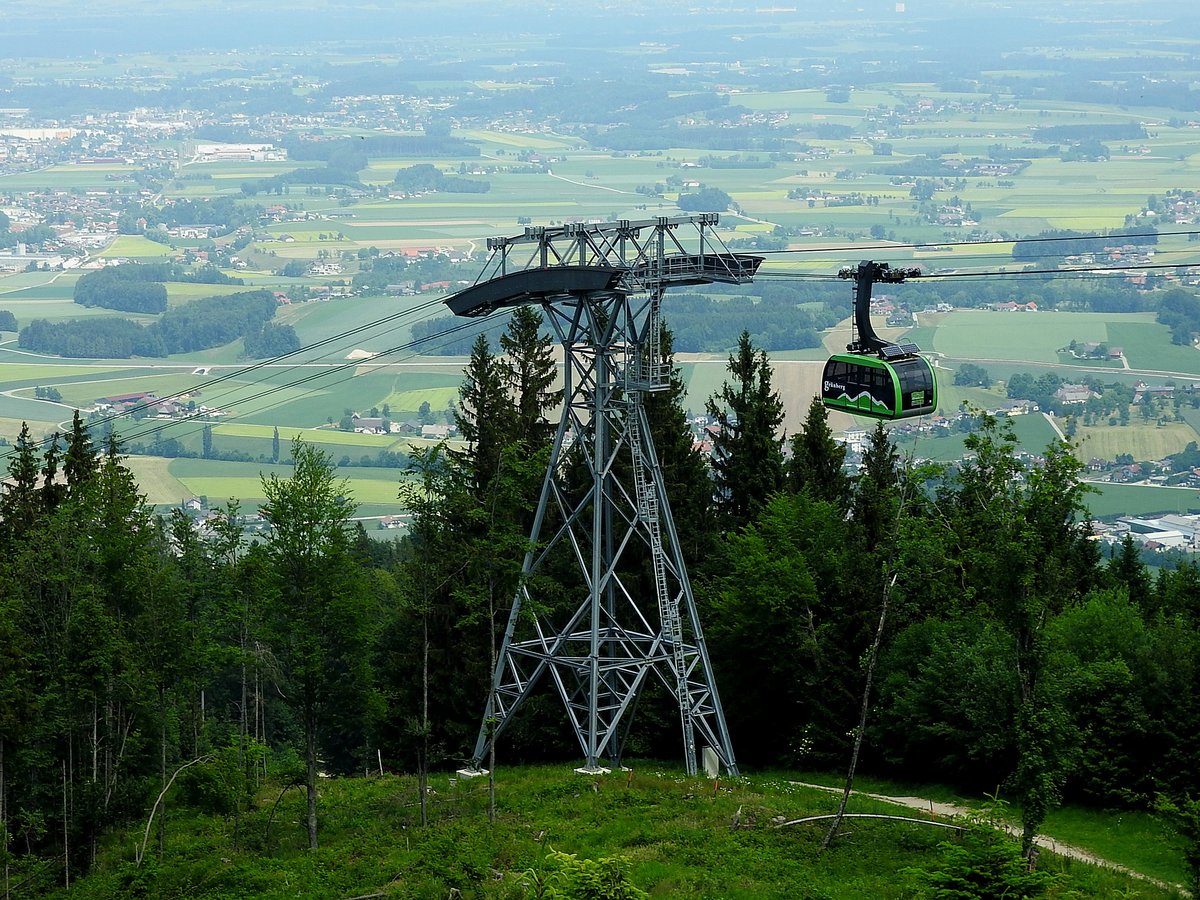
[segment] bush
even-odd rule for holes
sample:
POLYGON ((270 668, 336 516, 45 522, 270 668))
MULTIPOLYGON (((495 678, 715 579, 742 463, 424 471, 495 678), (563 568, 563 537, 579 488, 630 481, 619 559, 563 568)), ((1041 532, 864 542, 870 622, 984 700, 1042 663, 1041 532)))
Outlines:
POLYGON ((560 898, 564 900, 639 900, 650 897, 647 893, 631 883, 624 871, 625 861, 617 856, 597 860, 580 859, 574 854, 551 850, 539 870, 529 870, 524 874, 523 884, 532 891, 530 896, 538 898, 560 898))
POLYGON ((1050 886, 1054 878, 1043 872, 1030 870, 1017 842, 1004 829, 1000 817, 1006 804, 994 798, 976 820, 963 830, 957 839, 943 842, 939 846, 941 853, 940 863, 933 870, 918 868, 904 870, 924 885, 918 896, 948 900, 978 900, 982 898, 1009 898, 1016 900, 1041 896, 1050 886))
POLYGON ((194 766, 180 774, 179 779, 181 796, 185 804, 207 814, 226 816, 234 814, 247 796, 248 787, 247 780, 238 760, 236 748, 226 748, 208 762, 194 766))

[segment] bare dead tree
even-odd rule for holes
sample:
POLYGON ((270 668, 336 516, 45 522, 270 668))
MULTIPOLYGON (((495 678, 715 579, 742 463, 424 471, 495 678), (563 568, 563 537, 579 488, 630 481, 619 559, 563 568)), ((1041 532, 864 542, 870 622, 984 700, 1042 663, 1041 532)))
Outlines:
POLYGON ((837 835, 846 813, 846 807, 851 794, 858 761, 865 733, 870 706, 871 691, 880 648, 886 625, 891 595, 899 574, 896 570, 900 531, 910 486, 909 472, 911 468, 911 459, 905 460, 893 527, 893 544, 882 574, 882 583, 880 613, 868 656, 866 673, 860 708, 860 714, 855 734, 845 783, 837 811, 820 846, 821 851, 827 850, 837 835))

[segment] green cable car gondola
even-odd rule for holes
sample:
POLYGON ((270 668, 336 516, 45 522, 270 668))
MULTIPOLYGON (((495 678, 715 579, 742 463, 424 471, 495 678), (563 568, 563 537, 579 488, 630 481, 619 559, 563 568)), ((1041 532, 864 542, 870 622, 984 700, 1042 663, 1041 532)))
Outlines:
POLYGON ((895 344, 879 338, 870 324, 869 311, 872 284, 877 281, 897 283, 919 272, 911 269, 891 270, 888 264, 863 261, 856 269, 842 269, 841 277, 856 277, 854 315, 857 339, 847 346, 847 353, 834 355, 826 362, 822 380, 822 401, 827 407, 857 415, 890 420, 930 414, 937 408, 936 378, 931 363, 919 354, 919 347, 911 343, 895 344))

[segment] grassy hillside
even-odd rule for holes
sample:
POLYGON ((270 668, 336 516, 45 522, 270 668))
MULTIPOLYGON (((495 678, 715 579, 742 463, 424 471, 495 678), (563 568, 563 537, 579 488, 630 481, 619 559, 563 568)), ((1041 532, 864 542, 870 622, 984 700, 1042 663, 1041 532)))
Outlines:
MULTIPOLYGON (((895 822, 851 820, 830 852, 819 853, 823 825, 774 827, 771 820, 832 812, 838 797, 796 786, 780 776, 713 782, 647 766, 598 778, 578 776, 564 766, 503 769, 497 779, 498 820, 488 826, 486 781, 434 776, 430 795, 431 825, 420 827, 414 779, 402 777, 328 780, 321 790, 321 848, 306 851, 300 791, 286 791, 272 817, 279 786, 264 786, 240 822, 177 805, 169 811, 161 856, 151 850, 141 869, 134 865, 132 847, 143 838, 144 824, 110 840, 93 874, 71 885, 74 898, 167 897, 211 898, 244 897, 534 897, 525 874, 542 868, 551 849, 590 859, 620 857, 630 881, 654 897, 801 898, 919 897, 915 868, 937 868, 949 830, 895 822)), ((1166 898, 1173 893, 1093 867, 1042 854, 1042 867, 1061 874, 1054 896, 1166 898)), ((850 811, 906 814, 894 807, 856 796, 850 811)), ((204 777, 185 781, 173 796, 206 797, 204 777)))

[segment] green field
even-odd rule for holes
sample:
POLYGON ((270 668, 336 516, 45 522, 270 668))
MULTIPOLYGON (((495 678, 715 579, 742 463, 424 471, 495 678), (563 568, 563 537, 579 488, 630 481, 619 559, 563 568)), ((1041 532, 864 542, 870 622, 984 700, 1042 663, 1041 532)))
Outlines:
MULTIPOLYGON (((488 780, 431 775, 429 824, 420 825, 415 776, 332 778, 321 783, 319 849, 307 850, 302 841, 303 794, 266 781, 236 822, 203 811, 187 799, 176 799, 155 865, 144 875, 127 861, 140 838, 140 822, 103 848, 92 873, 51 896, 116 897, 132 870, 155 895, 215 898, 233 895, 277 898, 294 897, 300 884, 308 897, 361 898, 406 892, 416 896, 531 897, 533 874, 552 871, 551 850, 589 861, 616 857, 629 881, 653 897, 853 899, 915 897, 922 884, 915 870, 932 871, 947 859, 948 831, 918 823, 931 816, 856 793, 849 801, 849 814, 910 817, 914 822, 850 819, 830 849, 820 850, 823 822, 774 827, 773 822, 833 813, 838 801, 836 794, 795 784, 794 772, 772 772, 752 777, 712 780, 687 776, 658 762, 638 760, 627 772, 584 778, 562 766, 502 767, 496 772, 494 824, 488 820, 488 780), (236 834, 264 834, 269 816, 276 824, 267 848, 239 849, 236 834)), ((1120 814, 1073 810, 1058 814, 1054 822, 1086 848, 1135 864, 1151 854, 1154 874, 1173 883, 1183 879, 1179 853, 1160 823, 1139 814, 1123 830, 1120 814), (1149 840, 1164 844, 1149 855, 1130 845, 1149 840)), ((1102 867, 1075 862, 1048 850, 1040 855, 1038 868, 1056 876, 1053 884, 1075 897, 1142 897, 1148 900, 1177 896, 1174 891, 1102 867)))
POLYGON ((1131 367, 1163 372, 1184 373, 1200 376, 1200 350, 1171 343, 1169 330, 1166 326, 1151 322, 1123 321, 1113 321, 1108 328, 1110 346, 1121 347, 1131 367))
POLYGON ((456 384, 435 388, 413 389, 397 391, 390 394, 386 401, 393 410, 408 411, 418 411, 424 402, 428 402, 432 411, 436 412, 446 409, 449 404, 458 402, 459 388, 456 384))
POLYGON ((32 364, 0 362, 0 381, 6 388, 22 384, 49 384, 64 379, 79 379, 99 376, 123 370, 119 365, 76 365, 32 364))
MULTIPOLYGON (((260 503, 264 498, 261 479, 273 475, 286 479, 292 476, 292 466, 193 459, 175 459, 168 466, 168 476, 182 484, 191 495, 208 497, 210 503, 221 503, 230 498, 260 503)), ((390 507, 397 513, 402 508, 397 497, 402 474, 399 469, 342 467, 338 469, 338 477, 346 479, 348 497, 355 502, 390 507)), ((158 501, 151 498, 151 502, 172 502, 168 499, 158 501)))
MULTIPOLYGON (((1058 350, 1069 345, 1071 341, 1105 343, 1115 346, 1122 345, 1109 337, 1109 327, 1115 318, 1113 314, 1093 313, 1064 313, 1051 311, 1018 313, 963 309, 945 315, 937 325, 930 349, 955 359, 984 361, 1001 360, 1058 363, 1058 350)), ((1153 325, 1153 315, 1140 314, 1123 314, 1121 323, 1131 325, 1153 325)))
POLYGON ((154 242, 137 235, 120 235, 98 255, 110 258, 124 257, 139 258, 154 258, 172 255, 173 251, 168 246, 154 242))
MULTIPOLYGON (((1160 426, 1152 423, 1123 426, 1079 426, 1076 437, 1080 444, 1078 455, 1083 459, 1094 457, 1110 460, 1123 453, 1131 454, 1136 460, 1160 460, 1169 455, 1182 451, 1188 443, 1199 439, 1196 431, 1187 423, 1172 423, 1160 426)), ((1135 409, 1131 422, 1137 418, 1135 409)))
MULTIPOLYGON (((402 447, 407 442, 398 440, 393 436, 346 432, 327 428, 289 429, 285 426, 279 428, 280 440, 285 443, 290 443, 293 438, 298 438, 307 443, 320 445, 329 444, 379 449, 396 449, 402 447)), ((253 437, 272 440, 275 428, 271 426, 244 424, 221 424, 213 426, 213 436, 253 437)))
POLYGON ((1143 485, 1123 485, 1092 482, 1088 486, 1095 490, 1085 498, 1085 503, 1094 518, 1106 519, 1122 515, 1146 515, 1156 513, 1200 513, 1200 492, 1194 489, 1143 485))
POLYGON ((157 505, 164 504, 178 504, 193 494, 184 484, 172 475, 169 470, 173 460, 157 457, 129 456, 123 461, 133 474, 141 491, 149 503, 157 505))

